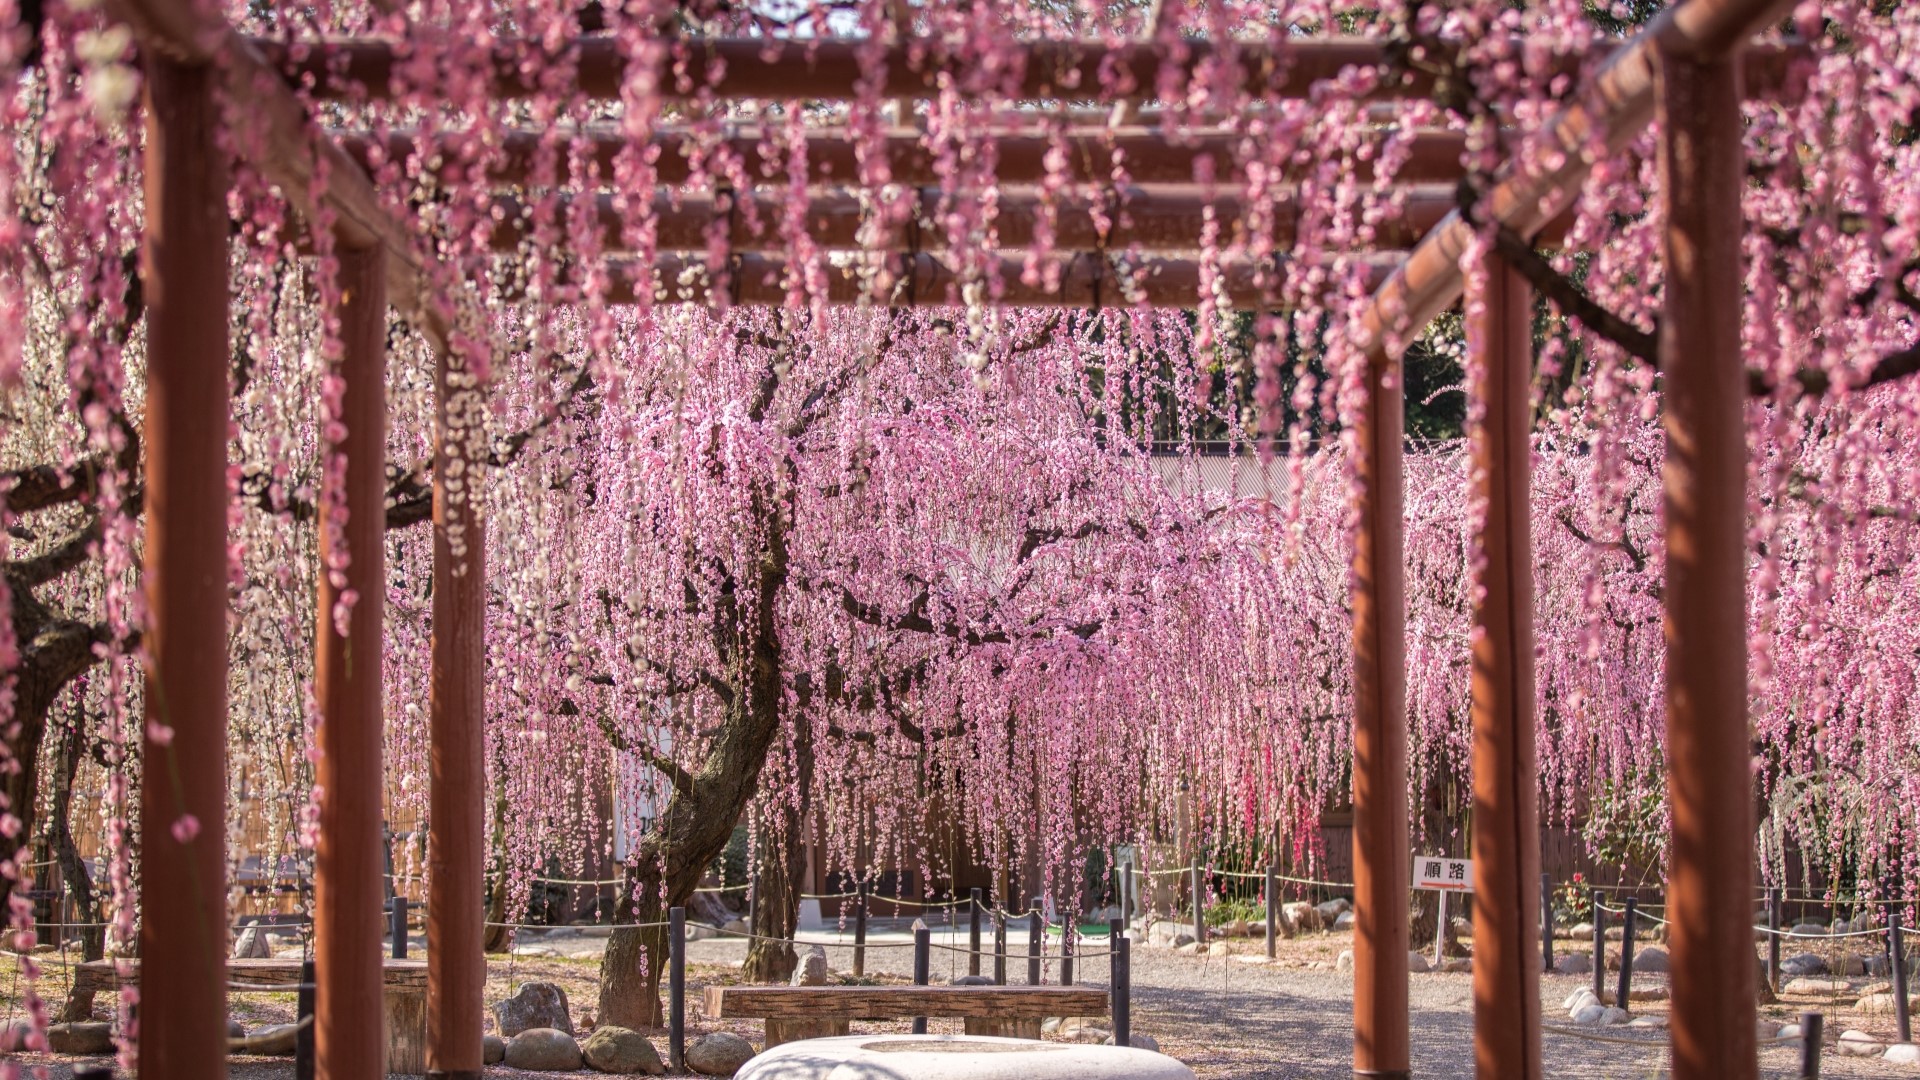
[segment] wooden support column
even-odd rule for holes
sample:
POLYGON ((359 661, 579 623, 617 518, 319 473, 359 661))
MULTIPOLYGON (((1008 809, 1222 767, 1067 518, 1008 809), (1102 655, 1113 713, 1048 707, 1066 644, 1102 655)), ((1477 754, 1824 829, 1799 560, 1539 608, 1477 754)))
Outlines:
POLYGON ((144 435, 147 460, 144 580, 147 603, 144 774, 141 790, 141 960, 145 978, 139 1006, 139 1074, 149 1080, 218 1080, 227 1076, 226 963, 229 942, 225 876, 228 558, 227 477, 229 410, 227 158, 215 139, 220 111, 213 95, 215 70, 150 54, 143 56, 147 102, 143 272, 147 311, 148 368, 144 435))
POLYGON ((1662 48, 1657 68, 1660 185, 1666 201, 1665 300, 1659 341, 1667 444, 1664 468, 1667 761, 1673 822, 1668 887, 1671 955, 1673 1076, 1677 1079, 1751 1080, 1756 1074, 1756 957, 1751 926, 1754 871, 1749 726, 1747 716, 1745 585, 1745 373, 1741 347, 1743 136, 1737 63, 1724 53, 1662 48))
POLYGON ((428 937, 427 1076, 433 1080, 479 1080, 482 1069, 485 889, 484 649, 485 597, 484 529, 474 500, 477 469, 472 451, 483 405, 473 375, 443 348, 436 369, 438 436, 434 474, 433 618, 430 687, 430 796, 428 937))
POLYGON ((1353 789, 1355 910, 1354 943, 1354 1076, 1398 1080, 1409 1076, 1409 889, 1411 873, 1407 807, 1407 723, 1405 696, 1403 521, 1403 391, 1399 364, 1381 351, 1369 355, 1368 400, 1357 431, 1360 520, 1355 552, 1354 632, 1355 696, 1353 789))
POLYGON ((322 524, 319 531, 320 570, 316 611, 316 695, 320 716, 316 781, 321 790, 313 910, 315 937, 315 1065, 319 1080, 372 1080, 386 1075, 386 1040, 383 1036, 382 905, 384 895, 382 643, 384 571, 386 408, 385 391, 386 297, 383 249, 363 248, 339 253, 341 420, 345 429, 338 448, 345 458, 342 497, 347 520, 337 532, 322 524), (344 637, 335 611, 348 591, 353 594, 344 637), (343 547, 348 562, 338 581, 330 567, 343 547))
POLYGON ((1485 414, 1472 440, 1473 486, 1485 509, 1476 579, 1472 657, 1474 1008, 1476 1075, 1484 1080, 1540 1080, 1542 1067, 1540 1046, 1539 853, 1535 719, 1533 592, 1530 531, 1532 301, 1526 283, 1500 260, 1489 256, 1482 296, 1467 294, 1468 344, 1476 353, 1470 398, 1484 404, 1485 414))

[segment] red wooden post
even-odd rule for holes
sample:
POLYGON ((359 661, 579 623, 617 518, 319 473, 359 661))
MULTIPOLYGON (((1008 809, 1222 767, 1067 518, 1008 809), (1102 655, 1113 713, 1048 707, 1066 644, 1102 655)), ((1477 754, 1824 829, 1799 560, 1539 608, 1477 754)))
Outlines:
POLYGON ((430 806, 428 911, 427 1075, 434 1080, 478 1080, 482 1070, 485 887, 484 656, 485 610, 484 528, 473 500, 475 470, 472 448, 480 398, 469 373, 442 350, 437 364, 436 381, 439 435, 434 472, 433 624, 430 687, 430 806))
POLYGON ((227 484, 229 402, 227 162, 215 139, 220 110, 213 97, 214 69, 145 55, 147 107, 144 263, 147 329, 145 587, 150 619, 147 633, 145 769, 141 793, 142 903, 139 1073, 150 1080, 217 1080, 226 1076, 226 962, 228 943, 225 873, 228 577, 227 484))
POLYGON ((1539 844, 1534 719, 1533 589, 1529 515, 1532 341, 1530 293, 1524 281, 1497 258, 1488 258, 1484 294, 1468 296, 1469 344, 1477 353, 1471 396, 1485 405, 1485 414, 1472 441, 1473 483, 1485 507, 1472 645, 1474 998, 1476 1075, 1489 1080, 1537 1080, 1541 1076, 1538 917, 1539 844))
POLYGON ((1660 53, 1657 75, 1660 181, 1668 207, 1664 251, 1666 291, 1660 342, 1667 447, 1664 469, 1666 537, 1665 598, 1668 763, 1673 829, 1668 888, 1672 959, 1672 1049, 1675 1080, 1712 1077, 1734 1080, 1756 1077, 1756 959, 1752 938, 1753 834, 1746 676, 1744 368, 1741 349, 1743 136, 1737 63, 1723 54, 1681 53, 1670 47, 1660 53))
POLYGON ((1354 803, 1355 958, 1354 973, 1354 1076, 1399 1080, 1409 1075, 1409 1019, 1408 1015, 1410 850, 1407 829, 1403 531, 1403 393, 1399 365, 1381 352, 1370 355, 1369 399, 1357 433, 1361 523, 1356 541, 1353 609, 1355 642, 1354 803))
POLYGON ((380 1037, 382 1018, 383 783, 382 634, 384 572, 386 408, 385 395, 386 294, 384 248, 367 248, 340 252, 341 416, 345 431, 340 448, 346 459, 343 496, 347 519, 338 536, 322 524, 319 540, 321 563, 316 610, 316 694, 320 715, 316 780, 321 789, 314 900, 316 982, 315 1073, 322 1080, 365 1080, 386 1075, 386 1040, 380 1037), (344 637, 334 613, 344 591, 355 593, 344 637), (327 567, 340 544, 349 562, 338 585, 327 567))

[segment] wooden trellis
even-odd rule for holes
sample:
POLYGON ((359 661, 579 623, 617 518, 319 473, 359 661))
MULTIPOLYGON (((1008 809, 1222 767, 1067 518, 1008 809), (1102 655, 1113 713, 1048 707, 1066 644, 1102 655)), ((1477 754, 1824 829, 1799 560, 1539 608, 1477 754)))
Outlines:
MULTIPOLYGON (((217 137, 219 93, 245 98, 256 138, 235 140, 306 217, 318 161, 342 266, 349 565, 346 582, 374 612, 338 639, 321 583, 318 677, 326 764, 316 889, 317 1052, 323 1078, 381 1074, 380 966, 366 944, 379 933, 380 666, 337 663, 341 649, 377 657, 383 428, 383 311, 398 308, 438 350, 441 432, 480 400, 448 342, 469 296, 451 295, 377 197, 367 171, 376 158, 412 153, 417 136, 317 131, 287 80, 305 78, 318 97, 385 94, 395 42, 316 42, 300 49, 243 37, 187 0, 113 0, 142 45, 149 101, 145 257, 148 334, 146 575, 152 663, 146 707, 176 732, 169 747, 148 742, 142 825, 150 852, 185 811, 210 824, 225 820, 227 179, 217 137)), ((1667 277, 1661 344, 1666 395, 1668 723, 1674 837, 1671 896, 1674 1075, 1684 1078, 1756 1076, 1754 976, 1749 918, 1751 807, 1745 703, 1743 368, 1740 353, 1740 93, 1777 90, 1797 48, 1747 45, 1781 0, 1686 0, 1617 51, 1546 130, 1563 153, 1550 167, 1508 171, 1481 204, 1495 222, 1528 239, 1549 238, 1591 168, 1590 146, 1619 150, 1660 113, 1667 277)), ((1402 410, 1397 348, 1461 295, 1460 260, 1475 232, 1445 191, 1460 176, 1461 136, 1439 131, 1416 134, 1405 170, 1405 214, 1374 237, 1375 302, 1355 331, 1370 360, 1369 402, 1359 430, 1360 528, 1355 558, 1355 1077, 1409 1076, 1402 410)), ((1525 285, 1495 258, 1477 333, 1488 427, 1475 470, 1489 509, 1473 673, 1476 1064, 1481 1077, 1540 1077, 1538 911, 1528 492, 1529 299, 1525 285)), ((484 558, 481 523, 455 489, 444 437, 436 459, 431 718, 428 1075, 466 1080, 480 1076, 482 999, 484 558)), ((1199 154, 1231 160, 1220 129, 1164 130, 1139 113, 1116 129, 1071 131, 1071 178, 1097 185, 1115 147, 1124 149, 1136 188, 1102 196, 1126 205, 1127 224, 1102 233, 1089 201, 1061 203, 1059 287, 1022 286, 1013 262, 1004 304, 1191 305, 1198 295, 1201 211, 1239 221, 1238 187, 1205 197, 1192 179, 1199 154)), ((226 1074, 224 832, 215 826, 144 867, 140 1073, 149 1080, 204 1080, 226 1074)), ((699 254, 711 223, 751 199, 763 218, 784 212, 775 199, 749 191, 659 206, 660 264, 614 264, 609 300, 703 301, 719 286, 740 303, 782 303, 785 263, 751 230, 729 229, 734 254, 716 276, 699 254)), ((866 235, 863 208, 843 195, 811 199, 805 226, 821 245, 867 252, 833 277, 828 302, 947 303, 952 278, 938 231, 866 235)), ((754 40, 702 41, 690 75, 722 97, 849 98, 863 69, 851 44, 754 40)), ((1164 73, 1202 60, 1214 47, 1190 40, 1178 47, 1040 41, 1025 46, 1022 94, 1059 99, 1118 64, 1148 98, 1164 73)), ((1284 48, 1236 44, 1233 57, 1270 91, 1303 95, 1316 81, 1389 59, 1383 41, 1305 38, 1284 48)), ((567 65, 583 94, 616 98, 625 62, 611 37, 585 35, 542 59, 567 65)), ((521 244, 516 187, 531 176, 538 133, 515 132, 490 179, 500 190, 499 250, 521 244)), ((885 97, 929 97, 946 61, 935 42, 891 45, 885 97)), ((995 135, 1002 184, 1038 184, 1053 136, 1015 126, 995 135)), ((1285 262, 1225 267, 1228 302, 1254 308, 1275 294, 1285 262)), ((900 131, 882 144, 897 182, 930 187, 938 177, 918 136, 900 131)), ((821 183, 856 176, 854 143, 825 133, 808 137, 808 163, 821 183)), ((492 87, 502 97, 530 94, 524 43, 500 45, 492 87)), ((1014 244, 1036 228, 1038 197, 1012 189, 997 220, 1014 244)), ((659 183, 672 186, 691 175, 680 135, 657 132, 659 183)), ((1431 81, 1417 75, 1382 85, 1380 100, 1430 95, 1431 81)), ((604 176, 626 143, 612 131, 590 133, 604 176)), ((1278 204, 1271 238, 1285 251, 1293 217, 1278 204)), ((738 131, 734 148, 763 166, 757 135, 738 131)), ((622 231, 610 200, 598 210, 609 242, 622 231)))

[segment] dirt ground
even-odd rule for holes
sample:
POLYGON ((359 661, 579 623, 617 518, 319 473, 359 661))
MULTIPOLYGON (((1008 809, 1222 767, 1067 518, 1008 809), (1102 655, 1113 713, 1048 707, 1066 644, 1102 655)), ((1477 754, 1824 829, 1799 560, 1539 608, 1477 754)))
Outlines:
MULTIPOLYGON (((1314 933, 1280 943, 1277 960, 1268 962, 1259 939, 1234 939, 1229 956, 1189 956, 1139 944, 1133 952, 1134 1031, 1155 1037, 1164 1051, 1185 1062, 1204 1080, 1285 1080, 1350 1075, 1351 977, 1333 969, 1339 953, 1350 946, 1349 933, 1314 933)), ((1560 1002, 1592 977, 1548 975, 1542 981, 1546 1076, 1570 1078, 1657 1078, 1668 1074, 1664 1032, 1655 1029, 1587 1029, 1577 1035, 1560 1002), (1626 1043, 1594 1041, 1581 1035, 1600 1034, 1626 1043)), ((1414 974, 1411 991, 1414 1074, 1424 1078, 1472 1077, 1472 1003, 1470 974, 1414 974)), ((596 1006, 598 957, 496 956, 489 969, 488 1001, 508 996, 514 984, 534 979, 552 981, 567 991, 577 1028, 590 1026, 596 1006)), ((758 1045, 763 1035, 758 1021, 712 1021, 701 1013, 702 987, 737 983, 744 948, 738 941, 716 940, 689 943, 689 1036, 729 1029, 758 1045)), ((1824 1012, 1830 1041, 1849 1028, 1893 1039, 1891 1015, 1862 1016, 1852 1008, 1859 992, 1845 994, 1794 996, 1760 1008, 1762 1018, 1789 1023, 1805 1008, 1824 1012)), ((292 1020, 295 1006, 293 994, 247 994, 234 997, 234 1016, 249 1027, 292 1020)), ((1822 1075, 1833 1077, 1920 1077, 1920 1069, 1827 1054, 1822 1075)), ((235 1058, 229 1071, 234 1080, 291 1080, 292 1067, 285 1059, 235 1058)), ((873 948, 867 966, 880 981, 905 981, 911 958, 907 949, 873 948)), ((15 958, 0 956, 0 1017, 19 1015, 19 974, 15 958)), ((1772 1046, 1761 1053, 1763 1077, 1796 1077, 1797 1049, 1772 1046)), ((1107 959, 1082 959, 1077 982, 1106 985, 1107 959)), ((48 1066, 50 1080, 66 1080, 69 1063, 48 1055, 20 1055, 21 1063, 48 1066)), ((965 959, 955 953, 938 953, 934 980, 965 973, 965 959)), ((855 1023, 854 1033, 906 1033, 908 1021, 855 1023)), ((1633 1003, 1635 1016, 1664 1017, 1669 1004, 1658 1000, 1633 1003)), ((64 979, 53 965, 41 992, 56 998, 64 996, 64 979)), ((835 972, 851 969, 851 950, 834 946, 827 951, 835 972)), ((1635 990, 1662 990, 1664 976, 1636 974, 1635 990)), ((930 1020, 933 1033, 960 1033, 959 1020, 930 1020)), ((487 1076, 532 1078, 541 1075, 494 1067, 487 1076)), ((1009 966, 1016 982, 1024 980, 1024 955, 1009 966)), ((1559 942, 1562 951, 1585 950, 1584 943, 1559 942)), ((1796 941, 1790 951, 1820 951, 1796 941)), ((1058 979, 1057 967, 1049 961, 1047 979, 1058 979)), ((1092 941, 1087 951, 1104 951, 1104 942, 1092 941)), ((101 998, 103 1018, 112 998, 101 998)))

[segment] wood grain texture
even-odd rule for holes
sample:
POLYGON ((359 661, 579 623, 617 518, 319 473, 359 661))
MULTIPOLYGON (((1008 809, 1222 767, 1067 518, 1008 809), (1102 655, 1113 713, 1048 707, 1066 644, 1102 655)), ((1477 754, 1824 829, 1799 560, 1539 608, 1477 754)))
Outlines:
POLYGON ((705 989, 705 1011, 708 1018, 831 1019, 891 1019, 906 1016, 972 1017, 994 1020, 1036 1019, 1057 1016, 1104 1016, 1108 1009, 1108 995, 1103 989, 1078 987, 925 986, 859 987, 724 986, 705 989))

